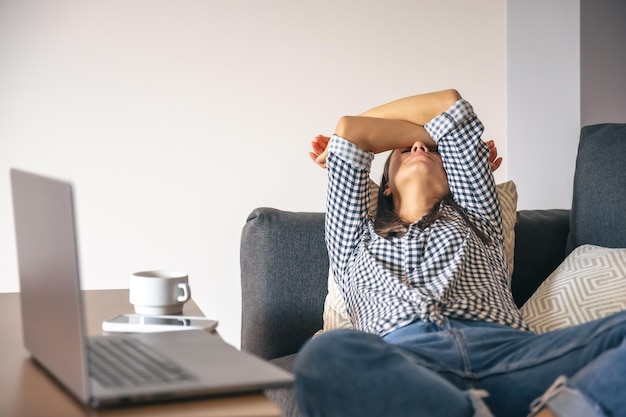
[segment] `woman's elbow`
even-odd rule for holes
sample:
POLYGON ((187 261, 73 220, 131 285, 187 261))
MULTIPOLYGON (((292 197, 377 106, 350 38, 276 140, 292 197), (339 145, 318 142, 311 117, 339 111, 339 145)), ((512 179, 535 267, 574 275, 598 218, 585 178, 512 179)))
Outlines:
POLYGON ((345 139, 350 139, 352 135, 351 132, 354 128, 355 124, 354 122, 355 116, 342 116, 338 121, 334 133, 339 136, 345 139))
POLYGON ((358 116, 343 116, 338 120, 336 128, 334 133, 352 143, 361 149, 366 150, 370 150, 371 133, 372 125, 369 118, 365 118, 358 116))
POLYGON ((454 103, 462 98, 461 94, 455 89, 448 89, 443 92, 444 94, 444 99, 451 104, 455 104, 454 103))

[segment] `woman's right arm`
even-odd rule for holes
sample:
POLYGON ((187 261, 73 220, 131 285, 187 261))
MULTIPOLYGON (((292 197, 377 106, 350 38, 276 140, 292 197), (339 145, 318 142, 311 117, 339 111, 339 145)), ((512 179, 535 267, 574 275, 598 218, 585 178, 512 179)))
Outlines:
POLYGON ((399 99, 373 108, 361 114, 360 116, 380 118, 395 120, 402 120, 423 126, 431 120, 446 110, 458 100, 462 98, 456 89, 448 89, 440 91, 411 96, 399 99))
MULTIPOLYGON (((345 116, 340 118, 335 131, 337 135, 347 139, 362 149, 376 153, 409 146, 419 139, 429 147, 435 144, 422 126, 446 110, 462 96, 454 88, 440 91, 406 97, 378 106, 366 111, 358 116, 345 116)), ((312 160, 322 168, 326 168, 327 146, 330 138, 319 134, 312 143, 313 152, 308 153, 312 160)))
POLYGON ((339 119, 335 130, 335 134, 349 141, 361 149, 376 154, 390 150, 409 147, 417 141, 421 141, 428 146, 435 146, 435 143, 423 126, 402 120, 389 119, 361 116, 344 116, 339 119))
POLYGON ((345 116, 340 118, 335 129, 335 134, 353 143, 359 148, 373 153, 377 153, 410 146, 418 140, 429 146, 435 146, 435 143, 423 126, 428 122, 446 110, 462 96, 455 90, 451 89, 442 91, 412 96, 396 100, 371 109, 358 116, 345 116))

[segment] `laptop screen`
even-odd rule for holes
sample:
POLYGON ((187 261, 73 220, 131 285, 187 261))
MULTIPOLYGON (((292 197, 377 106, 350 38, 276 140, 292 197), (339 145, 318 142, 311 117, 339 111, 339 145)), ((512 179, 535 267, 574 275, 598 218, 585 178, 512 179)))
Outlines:
POLYGON ((11 180, 20 288, 24 345, 34 359, 46 368, 64 385, 80 398, 86 399, 88 391, 83 307, 80 292, 79 270, 72 191, 71 184, 19 170, 11 169, 11 180))

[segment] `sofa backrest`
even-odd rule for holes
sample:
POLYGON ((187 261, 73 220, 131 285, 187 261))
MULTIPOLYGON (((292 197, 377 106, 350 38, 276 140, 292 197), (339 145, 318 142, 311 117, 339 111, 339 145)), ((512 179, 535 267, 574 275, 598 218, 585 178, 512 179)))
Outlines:
POLYGON ((590 244, 607 247, 622 248, 626 247, 626 124, 606 123, 582 127, 576 163, 570 223, 570 229, 567 245, 567 253, 584 244, 590 244))

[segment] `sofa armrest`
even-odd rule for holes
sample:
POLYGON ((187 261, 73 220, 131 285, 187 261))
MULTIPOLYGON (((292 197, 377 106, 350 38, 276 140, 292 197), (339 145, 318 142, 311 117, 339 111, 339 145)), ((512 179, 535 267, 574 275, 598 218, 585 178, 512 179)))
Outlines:
POLYGON ((540 285, 564 259, 566 254, 566 246, 569 229, 569 210, 555 209, 548 210, 518 210, 515 232, 514 272, 512 278, 512 291, 516 304, 521 307, 540 285))
POLYGON ((240 252, 242 299, 242 315, 241 348, 268 360, 297 352, 300 348, 314 333, 322 328, 324 301, 327 293, 328 259, 324 236, 324 213, 297 213, 268 208, 256 208, 249 216, 242 232, 240 252))

